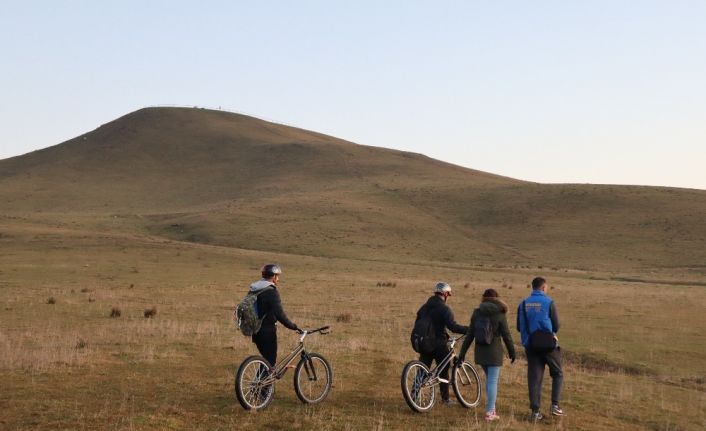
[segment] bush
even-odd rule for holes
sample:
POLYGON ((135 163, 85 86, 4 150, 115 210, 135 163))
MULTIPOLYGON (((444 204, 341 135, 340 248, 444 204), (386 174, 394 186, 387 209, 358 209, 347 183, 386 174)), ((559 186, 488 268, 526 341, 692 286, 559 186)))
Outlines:
POLYGON ((82 349, 86 347, 87 347, 88 343, 84 339, 80 338, 79 338, 75 346, 76 349, 82 349))
POLYGON ((157 309, 154 305, 152 308, 146 309, 144 311, 144 317, 147 318, 152 318, 156 316, 157 312, 157 309))
POLYGON ((114 306, 111 310, 110 317, 113 318, 117 318, 121 316, 121 311, 119 308, 115 307, 114 306))
POLYGON ((348 323, 352 320, 352 315, 349 313, 342 313, 344 314, 339 314, 335 316, 335 319, 337 322, 348 323))
POLYGON ((52 305, 56 304, 56 299, 53 297, 49 297, 46 302, 48 304, 52 305))
POLYGON ((95 298, 91 296, 89 296, 88 301, 90 303, 95 302, 95 298))

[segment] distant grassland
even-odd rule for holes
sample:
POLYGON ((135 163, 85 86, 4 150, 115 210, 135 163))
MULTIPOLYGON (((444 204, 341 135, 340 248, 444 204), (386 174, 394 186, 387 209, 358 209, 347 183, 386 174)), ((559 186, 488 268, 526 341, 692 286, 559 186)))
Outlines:
MULTIPOLYGON (((349 429, 460 429, 699 430, 706 428, 706 346, 703 335, 706 324, 706 291, 703 286, 685 284, 703 281, 698 275, 666 269, 634 274, 542 268, 478 266, 434 262, 407 264, 269 253, 173 241, 149 236, 68 227, 63 223, 35 224, 4 218, 0 222, 0 429, 349 429), (527 410, 525 362, 505 363, 501 376, 498 406, 502 421, 489 427, 482 422, 482 407, 470 410, 438 406, 428 415, 413 414, 404 403, 398 386, 402 365, 415 356, 407 341, 416 311, 438 278, 450 282, 456 291, 450 303, 459 321, 465 325, 483 290, 493 286, 512 307, 508 318, 514 327, 515 307, 528 292, 527 284, 535 274, 548 277, 563 322, 560 337, 566 359, 564 406, 568 416, 533 428, 524 421, 527 410), (289 316, 301 326, 333 325, 332 335, 311 337, 311 348, 327 356, 334 367, 334 387, 329 399, 319 406, 303 406, 294 395, 290 374, 279 382, 274 402, 265 412, 243 412, 233 395, 233 373, 240 361, 257 350, 233 328, 232 309, 265 261, 279 261, 283 266, 282 296, 289 316), (156 307, 156 316, 145 319, 144 311, 156 307), (112 308, 119 308, 121 316, 110 318, 112 308), (649 281, 675 281, 669 285, 649 281)), ((280 353, 294 346, 296 336, 280 327, 280 353)), ((546 410, 549 393, 542 398, 546 410)))

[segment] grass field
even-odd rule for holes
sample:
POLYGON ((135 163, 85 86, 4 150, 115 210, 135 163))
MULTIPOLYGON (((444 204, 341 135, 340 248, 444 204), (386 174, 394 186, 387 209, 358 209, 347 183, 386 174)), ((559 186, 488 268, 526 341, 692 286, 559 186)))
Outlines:
MULTIPOLYGON (((0 221, 0 429, 305 429, 464 429, 697 430, 706 428, 706 348, 702 332, 706 325, 706 292, 700 273, 672 269, 643 274, 564 269, 478 266, 435 262, 408 264, 263 252, 183 242, 141 234, 67 227, 64 223, 32 223, 5 216, 0 221), (529 291, 526 284, 537 274, 548 277, 562 320, 561 341, 565 354, 564 418, 533 426, 524 421, 527 410, 525 362, 505 363, 500 380, 498 407, 503 420, 489 427, 482 422, 482 408, 472 409, 436 407, 429 415, 413 414, 405 404, 398 385, 403 364, 415 356, 407 341, 415 313, 436 280, 443 279, 454 285, 456 295, 450 301, 458 320, 465 325, 483 290, 492 286, 513 306, 508 319, 514 324, 514 307, 529 291), (244 412, 233 396, 234 370, 242 359, 256 351, 253 345, 233 328, 232 309, 266 260, 283 264, 282 296, 289 315, 299 326, 332 325, 331 335, 311 337, 311 348, 325 355, 334 367, 334 389, 322 405, 304 407, 295 397, 290 374, 279 382, 274 402, 264 412, 244 412), (157 307, 156 317, 143 318, 144 309, 157 307), (121 316, 110 318, 112 308, 119 308, 121 316)), ((294 334, 280 328, 280 355, 296 344, 294 334)))

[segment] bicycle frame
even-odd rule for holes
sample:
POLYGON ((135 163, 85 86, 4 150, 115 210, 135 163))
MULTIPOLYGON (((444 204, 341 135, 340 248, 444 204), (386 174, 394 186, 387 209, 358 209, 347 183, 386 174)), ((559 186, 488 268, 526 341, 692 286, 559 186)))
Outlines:
POLYGON ((314 367, 310 364, 311 360, 308 353, 305 348, 304 341, 307 336, 316 333, 327 334, 328 326, 311 331, 303 331, 299 338, 299 342, 295 349, 291 352, 281 361, 276 364, 270 375, 261 381, 261 385, 268 385, 283 377, 292 362, 299 356, 306 361, 304 367, 310 380, 317 380, 314 367))
MULTIPOLYGON (((466 335, 460 335, 462 336, 450 338, 449 343, 450 351, 445 358, 432 369, 426 379, 422 383, 422 385, 427 386, 435 386, 442 382, 442 380, 439 376, 442 370, 451 363, 452 359, 456 357, 455 346, 459 340, 463 339, 466 335)), ((443 383, 450 383, 447 381, 443 381, 443 383)))

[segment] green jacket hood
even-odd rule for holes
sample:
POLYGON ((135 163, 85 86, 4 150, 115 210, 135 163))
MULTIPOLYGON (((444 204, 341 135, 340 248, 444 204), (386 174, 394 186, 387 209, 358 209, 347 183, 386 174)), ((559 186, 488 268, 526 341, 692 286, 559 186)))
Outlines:
POLYGON ((479 306, 479 312, 483 314, 491 316, 496 314, 507 313, 509 307, 504 302, 498 299, 492 298, 494 299, 484 299, 482 303, 479 306))

